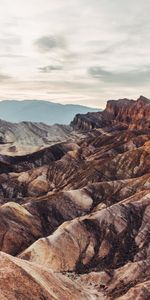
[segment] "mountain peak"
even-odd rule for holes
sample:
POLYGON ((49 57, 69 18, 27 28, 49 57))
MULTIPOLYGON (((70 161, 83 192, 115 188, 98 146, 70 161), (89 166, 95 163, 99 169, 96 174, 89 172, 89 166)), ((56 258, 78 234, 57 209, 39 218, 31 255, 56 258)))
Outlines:
POLYGON ((130 100, 126 98, 117 100, 109 100, 107 103, 106 108, 104 111, 96 113, 91 113, 84 115, 77 115, 72 123, 75 128, 79 128, 83 130, 88 130, 92 128, 97 128, 102 127, 100 128, 116 124, 121 124, 126 127, 130 129, 146 129, 150 128, 150 100, 143 96, 141 96, 136 100, 130 100))
POLYGON ((147 98, 141 95, 137 100, 137 102, 146 102, 146 103, 150 102, 150 100, 147 98))

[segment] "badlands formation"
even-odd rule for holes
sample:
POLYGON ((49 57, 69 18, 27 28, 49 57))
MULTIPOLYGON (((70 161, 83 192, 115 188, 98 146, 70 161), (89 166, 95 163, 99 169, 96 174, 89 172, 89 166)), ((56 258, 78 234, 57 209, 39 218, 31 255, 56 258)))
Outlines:
POLYGON ((76 139, 76 135, 79 133, 74 132, 69 125, 58 125, 58 124, 50 126, 43 123, 24 122, 18 123, 12 123, 0 120, 0 153, 5 155, 7 154, 11 156, 21 155, 25 155, 42 149, 48 147, 57 143, 64 142, 70 139, 76 139))
MULTIPOLYGON (((41 147, 36 151, 22 154, 24 145, 22 135, 27 124, 22 124, 14 129, 10 123, 1 124, 0 181, 0 300, 8 300, 132 300, 150 300, 150 101, 142 96, 136 101, 124 99, 116 101, 108 101, 106 109, 102 112, 83 115, 76 115, 69 128, 64 140, 59 140, 51 146, 41 147), (13 155, 8 155, 8 151, 4 154, 4 146, 8 150, 7 138, 13 135, 13 143, 19 145, 18 150, 14 150, 13 155), (9 133, 6 138, 5 128, 7 124, 9 133), (14 131, 20 136, 16 142, 14 131)), ((34 147, 41 144, 48 136, 44 131, 49 132, 48 125, 37 125, 35 137, 32 144, 32 139, 29 133, 30 146, 34 147)), ((36 125, 30 124, 30 128, 34 127, 36 125)))

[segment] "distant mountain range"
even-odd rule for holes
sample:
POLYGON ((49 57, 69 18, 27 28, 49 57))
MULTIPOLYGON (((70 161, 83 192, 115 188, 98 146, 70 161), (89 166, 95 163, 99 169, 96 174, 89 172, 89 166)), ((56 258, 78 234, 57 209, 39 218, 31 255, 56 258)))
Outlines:
POLYGON ((71 105, 73 104, 64 105, 51 102, 42 100, 26 100, 22 101, 8 100, 3 100, 5 101, 0 101, 0 119, 2 119, 11 122, 20 122, 25 121, 38 122, 42 122, 50 125, 57 124, 69 124, 73 119, 75 115, 79 113, 82 114, 89 112, 95 112, 101 109, 97 109, 80 105, 71 105))

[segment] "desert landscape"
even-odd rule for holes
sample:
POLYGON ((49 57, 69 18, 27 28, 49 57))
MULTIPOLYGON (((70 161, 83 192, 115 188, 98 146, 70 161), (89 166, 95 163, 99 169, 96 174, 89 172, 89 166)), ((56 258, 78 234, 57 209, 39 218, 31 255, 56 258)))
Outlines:
POLYGON ((150 300, 150 13, 150 0, 128 0, 0 0, 0 300, 150 300))
POLYGON ((69 126, 58 126, 57 137, 55 133, 56 128, 48 125, 31 123, 12 125, 1 120, 0 134, 1 138, 0 153, 0 272, 0 300, 7 300, 97 300, 146 300, 150 299, 150 154, 150 100, 142 96, 136 100, 123 99, 115 101, 108 101, 104 111, 84 114, 77 114, 69 126), (49 137, 54 136, 56 140, 48 146, 49 137), (13 136, 13 143, 10 148, 8 141, 13 136), (24 134, 27 139, 19 139, 24 134), (25 142, 29 146, 25 148, 25 142), (28 141, 28 132, 30 137, 28 141))

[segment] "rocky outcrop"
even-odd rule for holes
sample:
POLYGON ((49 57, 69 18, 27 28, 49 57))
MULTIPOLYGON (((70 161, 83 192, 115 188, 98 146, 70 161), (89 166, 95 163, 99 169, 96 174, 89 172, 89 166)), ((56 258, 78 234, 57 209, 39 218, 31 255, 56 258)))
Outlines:
POLYGON ((115 126, 119 124, 125 128, 134 129, 149 129, 150 127, 150 100, 142 96, 141 96, 135 101, 133 100, 123 99, 115 101, 113 100, 108 101, 107 104, 106 108, 104 111, 96 113, 89 113, 85 115, 78 114, 74 119, 72 123, 70 124, 76 129, 80 129, 78 130, 86 131, 90 130, 94 128, 102 128, 112 126, 116 127, 115 126))

